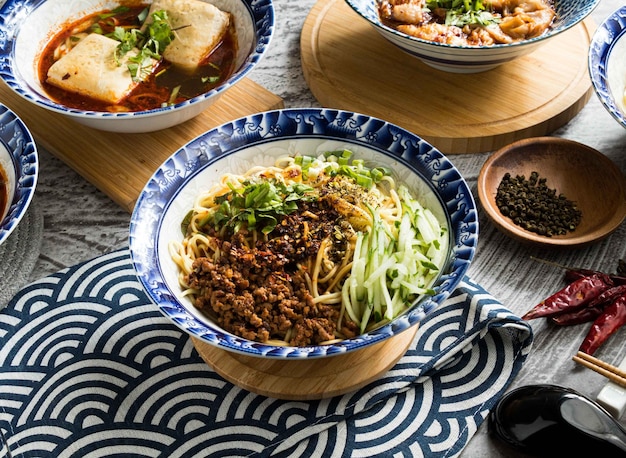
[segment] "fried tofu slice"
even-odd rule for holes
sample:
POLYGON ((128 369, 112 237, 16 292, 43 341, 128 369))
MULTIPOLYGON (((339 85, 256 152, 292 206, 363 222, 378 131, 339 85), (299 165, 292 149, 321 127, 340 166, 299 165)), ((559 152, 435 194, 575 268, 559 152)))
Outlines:
MULTIPOLYGON (((50 67, 47 76, 47 82, 64 90, 84 95, 111 104, 119 104, 140 82, 134 81, 127 67, 128 59, 137 55, 137 51, 131 51, 121 58, 119 62, 115 60, 115 52, 119 42, 115 40, 96 33, 92 33, 82 39, 73 48, 50 67)), ((158 62, 152 58, 154 68, 158 62)), ((142 74, 142 79, 146 79, 147 75, 142 74)))
POLYGON ((174 31, 175 37, 162 53, 163 57, 168 61, 187 72, 193 72, 218 44, 228 30, 231 19, 230 14, 221 10, 212 4, 201 0, 155 0, 151 6, 150 13, 146 23, 150 23, 152 19, 152 13, 162 10, 167 12, 170 25, 174 31))

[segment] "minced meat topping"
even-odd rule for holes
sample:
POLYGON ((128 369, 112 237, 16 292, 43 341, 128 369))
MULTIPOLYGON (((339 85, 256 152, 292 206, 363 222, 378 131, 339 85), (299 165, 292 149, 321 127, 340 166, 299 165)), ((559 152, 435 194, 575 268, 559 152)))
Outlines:
MULTIPOLYGON (((334 236, 336 227, 342 224, 342 217, 323 199, 302 205, 298 211, 284 217, 272 232, 267 242, 259 242, 255 247, 248 247, 245 241, 247 234, 245 229, 238 232, 229 240, 217 239, 220 254, 219 259, 197 258, 187 280, 189 286, 201 291, 194 304, 215 319, 219 325, 227 331, 252 341, 286 340, 289 345, 296 346, 314 345, 334 339, 340 307, 321 303, 314 303, 303 270, 297 268, 298 264, 316 255, 323 239, 331 236, 335 245, 342 246, 346 243, 334 236)), ((357 334, 357 329, 353 322, 345 322, 341 332, 351 338, 357 334)), ((342 250, 335 247, 331 250, 339 256, 342 250)))

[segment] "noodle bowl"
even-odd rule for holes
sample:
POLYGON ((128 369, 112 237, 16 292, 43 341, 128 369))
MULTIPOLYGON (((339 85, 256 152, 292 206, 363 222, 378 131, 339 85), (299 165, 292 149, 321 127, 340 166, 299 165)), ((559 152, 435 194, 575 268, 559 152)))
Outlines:
MULTIPOLYGON (((131 220, 129 242, 133 264, 139 279, 150 298, 171 321, 196 338, 221 349, 258 357, 299 359, 331 356, 357 350, 382 341, 412 327, 438 307, 450 294, 463 277, 472 259, 477 241, 477 217, 474 200, 466 183, 448 159, 433 147, 410 132, 379 119, 340 110, 307 108, 278 110, 255 114, 230 122, 206 132, 182 147, 166 160, 147 183, 136 204, 131 220), (321 341, 305 346, 277 345, 240 336, 220 325, 215 317, 195 306, 187 288, 180 282, 181 271, 171 252, 172 243, 182 243, 185 238, 181 225, 188 226, 190 212, 199 198, 204 195, 225 176, 241 177, 257 167, 268 169, 275 167, 286 168, 281 159, 305 154, 316 158, 328 151, 340 151, 349 150, 368 167, 380 167, 394 171, 391 175, 398 190, 402 184, 447 230, 443 266, 427 289, 433 290, 403 304, 403 309, 389 321, 366 328, 362 334, 358 326, 353 336, 339 336, 339 340, 321 341)), ((324 297, 329 288, 326 277, 333 267, 324 265, 318 274, 311 274, 316 266, 326 262, 315 259, 299 261, 307 269, 311 278, 318 277, 318 296, 324 297)), ((328 255, 340 271, 343 261, 328 255)), ((212 236, 219 232, 207 226, 202 230, 212 236)), ((307 208, 315 215, 319 208, 307 208)), ((264 224, 256 228, 262 235, 264 224)), ((237 253, 244 252, 240 242, 237 253)), ((335 277, 348 278, 344 273, 335 277)))
POLYGON ((184 240, 170 243, 170 254, 180 269, 179 283, 194 304, 228 331, 248 339, 275 344, 300 346, 333 342, 358 335, 389 322, 424 294, 432 294, 430 287, 446 261, 449 243, 446 223, 441 222, 413 196, 406 186, 396 183, 389 170, 374 166, 370 168, 359 159, 351 160, 352 152, 343 150, 313 158, 309 156, 280 157, 272 167, 256 166, 241 175, 224 174, 216 185, 200 195, 183 224, 184 240))

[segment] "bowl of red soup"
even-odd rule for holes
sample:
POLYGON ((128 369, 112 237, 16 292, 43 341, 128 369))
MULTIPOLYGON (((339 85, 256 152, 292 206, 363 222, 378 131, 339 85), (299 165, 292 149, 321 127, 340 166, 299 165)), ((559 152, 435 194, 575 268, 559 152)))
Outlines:
POLYGON ((0 104, 0 245, 4 242, 13 232, 28 210, 35 191, 38 175, 38 157, 36 145, 28 129, 18 116, 7 107, 0 104))
POLYGON ((428 66, 444 71, 458 73, 471 73, 487 71, 530 53, 554 37, 580 23, 594 10, 600 0, 503 0, 481 1, 431 0, 344 0, 364 20, 368 21, 392 46, 396 46, 409 55, 418 58, 428 66))
POLYGON ((412 329, 452 293, 468 269, 476 250, 478 231, 476 207, 469 186, 449 160, 433 146, 400 127, 367 115, 339 110, 309 108, 279 110, 249 115, 206 132, 172 154, 153 175, 140 195, 131 218, 129 242, 134 268, 149 297, 169 319, 195 338, 217 350, 253 357, 295 360, 336 356, 370 348, 412 329))
POLYGON ((254 68, 266 51, 273 33, 274 14, 271 0, 84 0, 71 2, 7 0, 0 9, 0 77, 18 94, 34 104, 93 128, 124 133, 150 132, 174 126, 197 116, 254 68))

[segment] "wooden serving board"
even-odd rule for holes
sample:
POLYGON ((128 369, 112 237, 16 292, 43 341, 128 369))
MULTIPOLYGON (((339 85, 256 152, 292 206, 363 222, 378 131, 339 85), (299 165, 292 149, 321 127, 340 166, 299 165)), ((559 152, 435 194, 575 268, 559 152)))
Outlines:
POLYGON ((59 114, 34 105, 12 91, 4 82, 0 83, 0 101, 16 113, 27 125, 36 142, 68 165, 126 210, 132 212, 135 203, 145 184, 160 165, 179 148, 207 130, 246 115, 284 107, 282 99, 251 80, 244 78, 226 92, 204 112, 185 123, 160 131, 141 134, 120 134, 97 130, 77 123, 59 114))
POLYGON ((299 360, 273 359, 264 359, 219 349, 207 343, 192 337, 195 347, 204 361, 223 377, 234 384, 257 394, 280 399, 295 400, 313 400, 331 397, 354 391, 375 380, 391 368, 406 352, 417 332, 418 324, 393 337, 368 347, 348 353, 331 357, 299 360))
POLYGON ((568 122, 583 108, 592 94, 592 87, 587 68, 588 49, 595 26, 590 18, 577 26, 556 36, 530 54, 486 72, 471 74, 450 73, 434 69, 402 51, 384 38, 343 0, 318 0, 306 18, 301 36, 301 56, 304 76, 313 94, 323 106, 359 112, 381 118, 412 131, 445 153, 473 153, 491 151, 521 138, 547 135, 568 122))

